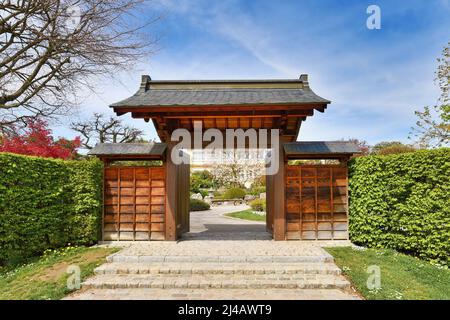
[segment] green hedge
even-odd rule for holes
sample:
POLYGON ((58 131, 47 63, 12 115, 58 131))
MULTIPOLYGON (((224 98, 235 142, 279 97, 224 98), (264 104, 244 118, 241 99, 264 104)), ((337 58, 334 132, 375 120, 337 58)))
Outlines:
POLYGON ((245 197, 246 193, 246 192, 244 189, 235 187, 236 188, 231 188, 226 190, 223 195, 222 198, 225 199, 242 199, 245 197))
POLYGON ((95 243, 99 238, 101 218, 102 180, 102 164, 99 160, 68 161, 0 153, 0 264, 23 262, 28 258, 41 254, 46 249, 64 246, 69 243, 77 245, 86 245, 95 243))
POLYGON ((349 193, 350 197, 350 205, 349 212, 350 216, 349 231, 351 240, 355 243, 373 247, 380 247, 391 248, 417 256, 424 259, 450 265, 450 149, 444 149, 426 150, 396 155, 359 157, 351 161, 349 169, 350 179, 349 193))
POLYGON ((200 211, 209 210, 210 208, 210 204, 202 200, 196 199, 190 199, 190 211, 200 211))

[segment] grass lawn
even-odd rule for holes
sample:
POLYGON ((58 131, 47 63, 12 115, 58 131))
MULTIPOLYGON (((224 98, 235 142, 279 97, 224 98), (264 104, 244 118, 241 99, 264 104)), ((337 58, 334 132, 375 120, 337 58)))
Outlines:
POLYGON ((248 209, 248 210, 241 211, 229 213, 225 214, 225 216, 247 220, 256 221, 266 221, 266 214, 262 215, 255 214, 251 211, 253 210, 248 209))
POLYGON ((81 271, 81 282, 93 273, 94 268, 105 262, 105 257, 118 250, 115 248, 97 248, 75 247, 69 247, 55 252, 49 253, 38 259, 37 261, 0 274, 0 300, 31 300, 54 299, 60 299, 72 291, 67 288, 67 278, 71 275, 66 273, 68 266, 73 265, 79 266, 81 271))
POLYGON ((433 265, 425 261, 390 250, 382 249, 370 249, 360 250, 349 247, 334 247, 332 248, 325 248, 335 259, 336 264, 340 267, 356 288, 366 299, 405 299, 409 300, 450 299, 450 269, 433 265), (370 275, 367 271, 368 266, 375 265, 380 266, 381 276, 381 289, 377 290, 369 290, 366 283, 370 275))

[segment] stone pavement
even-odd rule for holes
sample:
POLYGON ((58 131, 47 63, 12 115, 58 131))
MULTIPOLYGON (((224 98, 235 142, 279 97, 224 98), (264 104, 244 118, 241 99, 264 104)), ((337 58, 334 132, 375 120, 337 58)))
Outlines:
POLYGON ((332 257, 321 248, 321 246, 342 244, 340 245, 348 245, 348 242, 337 242, 325 241, 321 242, 313 241, 283 241, 261 240, 204 240, 191 239, 175 242, 165 242, 161 241, 147 242, 129 242, 125 243, 115 242, 108 245, 113 246, 124 247, 121 251, 109 257, 108 262, 202 262, 261 262, 265 261, 270 262, 332 262, 332 257))
POLYGON ((239 299, 358 299, 349 282, 343 277, 339 268, 333 262, 333 258, 321 247, 328 245, 350 245, 345 241, 294 241, 276 242, 268 239, 264 224, 237 220, 223 217, 224 212, 239 211, 240 207, 232 207, 203 212, 191 213, 191 232, 179 242, 114 242, 107 245, 124 247, 121 251, 108 257, 106 263, 95 270, 96 275, 85 282, 82 289, 66 299, 239 299))
POLYGON ((79 300, 356 300, 360 298, 354 293, 348 293, 335 289, 233 289, 151 289, 139 288, 137 289, 90 289, 84 292, 82 291, 74 296, 67 297, 66 299, 79 300))
POLYGON ((200 239, 211 240, 227 240, 231 239, 236 240, 271 240, 271 235, 266 232, 265 222, 248 221, 246 220, 231 218, 223 215, 226 213, 241 211, 248 209, 250 207, 246 205, 240 205, 234 206, 216 206, 207 211, 190 212, 190 232, 184 234, 183 239, 189 239, 194 238, 198 240, 200 239))

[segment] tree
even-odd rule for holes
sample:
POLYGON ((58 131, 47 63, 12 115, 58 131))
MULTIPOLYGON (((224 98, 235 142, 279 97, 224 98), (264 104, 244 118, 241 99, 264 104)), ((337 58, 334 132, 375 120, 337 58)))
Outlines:
POLYGON ((397 154, 409 152, 413 152, 416 150, 413 146, 401 143, 402 142, 396 141, 384 141, 379 143, 378 143, 374 146, 373 147, 371 153, 376 155, 380 155, 397 154))
POLYGON ((354 143, 358 148, 359 154, 355 154, 355 157, 363 156, 367 156, 370 152, 370 147, 366 140, 360 140, 356 138, 352 138, 347 140, 342 139, 342 141, 346 141, 354 143))
POLYGON ((250 187, 252 183, 256 178, 264 175, 265 168, 263 163, 260 161, 252 159, 248 159, 238 151, 234 152, 227 152, 222 161, 222 163, 215 163, 211 171, 212 174, 217 185, 224 186, 228 188, 235 188, 250 187))
POLYGON ((415 137, 421 147, 438 147, 450 144, 450 69, 450 42, 444 49, 441 57, 437 59, 439 64, 436 73, 436 78, 435 80, 438 84, 441 91, 441 94, 438 105, 433 106, 431 107, 427 106, 421 111, 415 111, 415 113, 419 119, 416 123, 416 127, 411 130, 410 135, 415 137))
POLYGON ((113 117, 108 118, 104 115, 99 113, 94 113, 92 117, 86 121, 72 122, 71 125, 71 129, 81 134, 82 138, 82 146, 87 149, 91 149, 98 143, 128 143, 142 141, 143 132, 140 130, 123 124, 120 119, 113 117))
POLYGON ((203 170, 203 171, 192 172, 192 173, 190 177, 190 188, 191 192, 196 193, 201 193, 202 189, 208 189, 216 187, 215 183, 214 182, 214 178, 211 173, 207 170, 203 170))
POLYGON ((410 136, 416 137, 418 143, 422 148, 435 147, 439 147, 450 144, 450 105, 436 105, 431 107, 428 106, 424 107, 423 111, 415 111, 416 116, 420 119, 416 123, 416 127, 412 129, 410 136))
POLYGON ((73 140, 68 140, 64 138, 60 138, 56 140, 53 139, 51 130, 47 128, 47 123, 42 120, 35 120, 37 121, 28 120, 27 126, 21 134, 11 134, 2 136, 0 147, 0 152, 7 152, 19 154, 53 158, 70 159, 75 158, 77 149, 80 145, 80 138, 78 137, 73 140))
MULTIPOLYGON (((441 101, 443 105, 448 105, 450 101, 450 41, 443 50, 441 57, 437 59, 439 65, 436 74, 436 80, 438 83, 441 93, 440 101, 441 101)), ((448 117, 449 113, 450 115, 450 110, 447 109, 446 113, 448 117)))
POLYGON ((118 0, 114 1, 96 0, 4 0, 0 5, 0 129, 11 131, 12 125, 16 127, 18 123, 25 124, 27 120, 39 117, 47 118, 65 114, 77 104, 77 94, 83 88, 93 89, 92 82, 102 76, 113 76, 120 70, 124 70, 135 64, 137 60, 150 54, 154 43, 142 30, 157 19, 142 15, 138 19, 132 14, 144 5, 145 0, 118 0))

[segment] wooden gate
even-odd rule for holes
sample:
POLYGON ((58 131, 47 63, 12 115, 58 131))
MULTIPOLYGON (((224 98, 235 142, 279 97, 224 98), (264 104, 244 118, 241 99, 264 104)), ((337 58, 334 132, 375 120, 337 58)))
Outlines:
POLYGON ((327 165, 301 165, 289 166, 286 167, 286 239, 290 240, 299 239, 305 240, 322 239, 348 239, 348 194, 347 189, 348 183, 347 170, 347 166, 327 165))
POLYGON ((103 240, 165 240, 165 214, 166 210, 165 203, 165 167, 105 167, 104 172, 104 195, 103 240))

